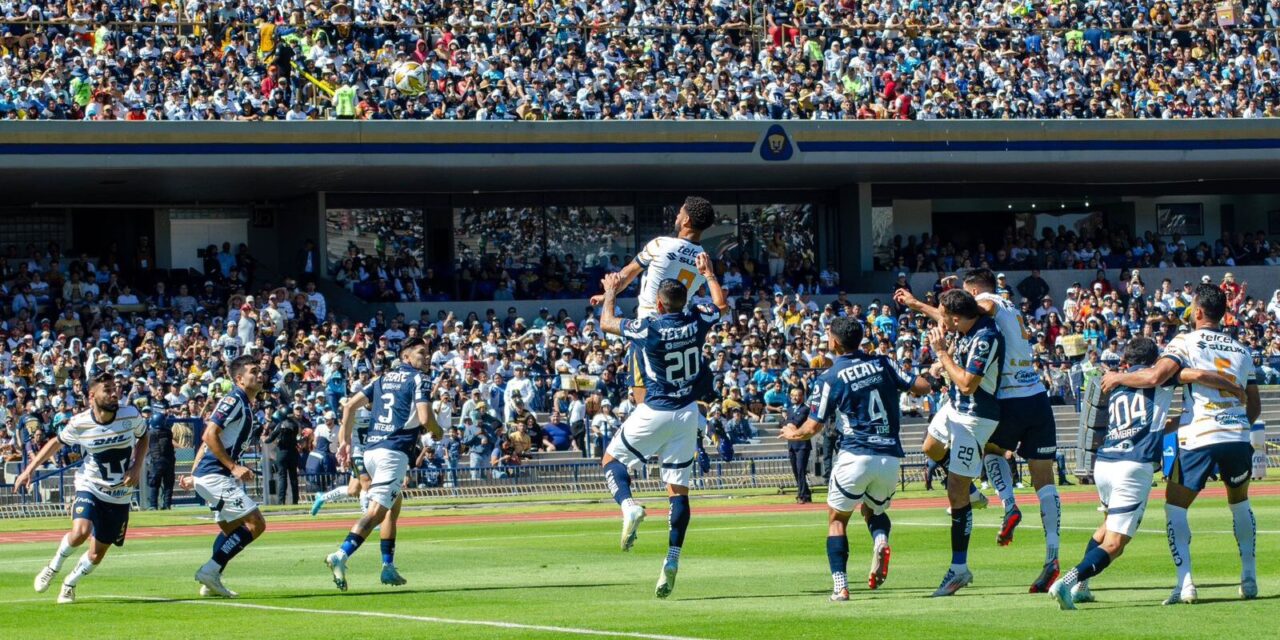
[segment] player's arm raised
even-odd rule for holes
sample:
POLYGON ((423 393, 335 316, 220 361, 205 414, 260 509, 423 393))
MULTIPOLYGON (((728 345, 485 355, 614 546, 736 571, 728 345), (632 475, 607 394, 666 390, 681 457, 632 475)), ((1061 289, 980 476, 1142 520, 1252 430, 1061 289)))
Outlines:
POLYGON ((369 405, 369 398, 362 392, 358 392, 344 402, 338 437, 339 446, 336 455, 338 461, 347 466, 350 461, 350 444, 355 421, 358 410, 369 405))
POLYGON ((938 326, 929 331, 930 346, 936 355, 938 361, 949 376, 953 384, 962 394, 969 395, 975 393, 981 384, 983 378, 982 374, 969 371, 962 365, 956 362, 951 353, 947 350, 946 333, 938 326))
POLYGON ((602 280, 602 285, 604 290, 600 323, 600 327, 603 332, 614 335, 621 335, 621 320, 615 313, 617 289, 616 288, 621 279, 620 273, 609 273, 602 280))
POLYGON ((698 255, 695 260, 695 265, 700 274, 704 276, 713 303, 722 315, 729 313, 729 306, 727 296, 717 279, 711 258, 707 253, 703 252, 698 255))
MULTIPOLYGON (((603 290, 607 293, 611 291, 616 294, 625 290, 630 284, 636 278, 644 272, 645 266, 636 260, 626 265, 621 271, 609 275, 615 275, 619 276, 612 289, 606 285, 603 290)), ((591 297, 589 301, 592 306, 601 304, 605 298, 605 294, 598 294, 591 297)))
POLYGON ((905 289, 899 289, 894 294, 894 298, 895 302, 908 308, 918 313, 922 313, 936 324, 941 325, 944 321, 942 312, 940 308, 931 306, 924 303, 919 300, 911 293, 905 289))
POLYGON ((54 455, 61 448, 62 443, 58 436, 49 440, 29 463, 26 467, 15 479, 13 485, 13 490, 15 494, 20 493, 31 484, 33 473, 54 455))

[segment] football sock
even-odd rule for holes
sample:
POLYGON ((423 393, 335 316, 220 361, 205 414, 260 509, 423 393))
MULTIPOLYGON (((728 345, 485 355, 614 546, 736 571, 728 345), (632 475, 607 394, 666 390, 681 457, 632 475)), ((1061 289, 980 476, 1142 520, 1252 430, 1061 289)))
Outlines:
POLYGON ((365 538, 353 532, 349 532, 346 538, 340 547, 340 551, 344 556, 348 557, 354 554, 363 543, 365 538))
POLYGON ((847 587, 847 564, 849 553, 849 547, 847 535, 828 535, 827 540, 827 552, 830 570, 832 574, 836 589, 847 587))
POLYGON ((971 501, 971 503, 977 501, 976 499, 982 496, 981 492, 977 486, 974 482, 970 481, 969 490, 969 494, 971 501))
POLYGON ((64 585, 73 587, 77 585, 78 581, 85 576, 89 575, 96 567, 89 558, 89 552, 86 551, 80 558, 73 570, 64 581, 64 585))
POLYGON ((1011 481, 1012 473, 1008 460, 1002 455, 988 454, 983 457, 984 467, 991 485, 996 491, 1005 510, 1008 511, 1016 507, 1013 483, 1011 481))
POLYGON ((219 536, 221 543, 216 545, 213 551, 212 559, 219 567, 224 569, 229 562, 233 558, 249 544, 253 541, 253 537, 247 526, 242 525, 231 533, 224 536, 219 536))
POLYGON ((951 533, 952 569, 961 569, 967 566, 967 554, 972 526, 972 505, 966 505, 962 507, 952 509, 951 520, 951 533))
POLYGON ((396 542, 394 538, 380 540, 380 545, 383 564, 389 565, 394 564, 394 559, 396 542))
POLYGON ((65 561, 77 546, 69 544, 70 534, 64 535, 54 556, 51 560, 48 566, 56 572, 60 571, 65 561))
POLYGON ((670 546, 668 551, 667 562, 674 562, 678 563, 681 553, 681 547, 670 546))
POLYGON ((1255 546, 1256 538, 1256 521, 1248 499, 1242 502, 1229 505, 1233 516, 1233 529, 1242 562, 1242 578, 1257 578, 1255 546))
POLYGON ((1189 526, 1187 509, 1167 504, 1165 508, 1169 546, 1177 572, 1177 584, 1179 588, 1185 586, 1191 582, 1192 563, 1190 554, 1191 532, 1189 526))
POLYGON ((1073 586, 1076 581, 1082 581, 1087 580, 1101 573, 1112 561, 1110 556, 1102 547, 1094 547, 1086 554, 1084 558, 1070 573, 1076 574, 1076 580, 1072 580, 1068 586, 1073 586))
POLYGON ((345 486, 343 487, 337 487, 323 494, 323 500, 327 502, 330 501, 340 500, 348 497, 347 490, 345 486))
POLYGON ((891 522, 886 512, 877 515, 873 515, 867 522, 867 526, 875 544, 879 544, 883 540, 887 544, 887 539, 891 529, 891 522))
POLYGON ((631 480, 626 466, 617 460, 613 460, 605 466, 604 471, 606 483, 616 502, 621 506, 633 506, 635 502, 632 497, 630 484, 631 480))
POLYGON ((1040 513, 1045 534, 1046 548, 1045 564, 1057 559, 1060 540, 1060 524, 1061 506, 1060 497, 1055 485, 1049 484, 1036 491, 1040 505, 1040 513))
POLYGON ((668 518, 669 530, 669 547, 677 549, 682 548, 690 518, 689 496, 671 496, 669 500, 670 509, 668 518))

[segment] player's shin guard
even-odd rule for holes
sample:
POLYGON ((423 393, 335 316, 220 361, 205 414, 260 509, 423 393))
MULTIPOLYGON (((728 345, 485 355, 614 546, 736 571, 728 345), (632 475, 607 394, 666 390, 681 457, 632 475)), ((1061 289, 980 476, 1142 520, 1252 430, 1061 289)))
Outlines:
POLYGON ((212 559, 220 568, 225 569, 226 565, 248 545, 254 540, 252 534, 246 525, 242 525, 230 534, 220 535, 213 550, 212 559))
POLYGON ((74 545, 70 544, 71 534, 69 533, 64 535, 55 554, 49 563, 48 566, 56 572, 60 571, 65 561, 78 545, 74 545))
POLYGON ((344 554, 344 556, 349 557, 355 553, 365 540, 365 538, 353 532, 349 532, 346 538, 340 547, 340 552, 344 554))
POLYGON ((1060 541, 1060 529, 1061 503, 1059 494, 1055 485, 1049 484, 1036 491, 1040 505, 1040 513, 1045 534, 1046 548, 1045 562, 1049 563, 1057 558, 1060 541))
POLYGON ((983 457, 984 467, 991 484, 998 494, 1005 511, 1009 510, 1016 506, 1013 483, 1011 482, 1012 472, 1008 460, 1002 455, 988 454, 983 457))
POLYGON ((604 467, 604 472, 606 483, 615 501, 621 506, 627 506, 634 503, 631 491, 631 480, 626 466, 617 460, 613 460, 604 467))
POLYGON ((836 590, 847 588, 847 564, 849 553, 849 547, 847 535, 828 535, 826 545, 830 569, 836 590))
POLYGON ((872 515, 866 522, 869 531, 875 543, 879 543, 882 536, 886 542, 891 529, 891 522, 887 513, 882 513, 877 515, 872 515))
POLYGON ((380 546, 383 565, 389 565, 394 564, 394 559, 396 543, 395 538, 389 538, 380 540, 380 546))
POLYGON ((688 496, 671 496, 669 500, 670 509, 669 516, 669 547, 668 560, 678 561, 691 515, 688 496))
POLYGON ((1192 563, 1190 553, 1191 533, 1186 509, 1172 505, 1166 503, 1165 508, 1167 523, 1167 535, 1172 558, 1177 571, 1177 584, 1180 589, 1191 582, 1192 563))
POLYGON ((1256 521, 1248 499, 1242 502, 1229 505, 1233 516, 1233 528, 1242 563, 1242 578, 1257 578, 1255 545, 1256 539, 1256 521))
POLYGON ((972 528, 972 508, 970 504, 959 508, 953 508, 951 516, 951 533, 952 565, 953 569, 964 569, 967 565, 967 554, 972 528))
POLYGON ((89 552, 85 552, 80 558, 73 570, 64 581, 64 585, 73 587, 77 585, 80 579, 90 574, 96 567, 90 559, 89 552))

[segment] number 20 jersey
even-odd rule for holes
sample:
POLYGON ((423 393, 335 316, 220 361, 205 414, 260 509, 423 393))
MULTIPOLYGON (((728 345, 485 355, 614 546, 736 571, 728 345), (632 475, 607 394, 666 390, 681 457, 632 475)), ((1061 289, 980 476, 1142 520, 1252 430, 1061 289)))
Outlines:
POLYGON ((811 419, 821 423, 827 423, 834 419, 841 434, 841 449, 859 455, 883 455, 902 458, 904 453, 900 440, 900 415, 899 393, 910 388, 914 380, 907 377, 886 357, 858 352, 837 357, 832 366, 815 380, 809 403, 811 419))
POLYGON ((688 290, 688 299, 692 299, 694 295, 705 283, 705 277, 700 274, 695 265, 697 255, 704 253, 704 249, 699 245, 680 238, 663 236, 651 240, 636 257, 635 261, 646 269, 641 278, 637 315, 641 318, 657 316, 656 300, 660 281, 667 279, 673 279, 682 283, 688 290))
POLYGON ((706 387, 703 382, 710 373, 703 359, 702 348, 710 329, 721 319, 717 308, 700 304, 691 311, 622 321, 622 334, 630 343, 634 356, 640 360, 646 389, 645 404, 653 409, 672 411, 682 409, 697 400, 706 387))
POLYGON ((129 504, 134 489, 120 486, 131 467, 134 446, 137 440, 146 434, 146 422, 135 407, 125 405, 120 407, 113 421, 107 424, 98 423, 90 410, 74 415, 57 434, 58 440, 67 446, 79 445, 85 453, 83 463, 75 475, 75 490, 88 492, 101 501, 116 504, 129 504))

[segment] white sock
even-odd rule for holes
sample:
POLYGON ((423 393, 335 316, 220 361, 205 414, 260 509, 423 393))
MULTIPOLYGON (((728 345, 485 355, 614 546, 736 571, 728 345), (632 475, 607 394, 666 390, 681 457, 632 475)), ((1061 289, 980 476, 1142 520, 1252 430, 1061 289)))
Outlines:
POLYGON ((988 454, 983 457, 984 467, 991 484, 995 489, 1006 512, 1016 507, 1016 503, 1013 485, 1010 481, 1012 473, 1009 463, 1003 455, 988 454))
POLYGON ((951 571, 957 573, 957 574, 967 570, 967 563, 963 564, 957 564, 953 563, 949 566, 951 571))
POLYGON ((1248 499, 1242 502, 1229 505, 1233 516, 1233 528, 1242 562, 1242 578, 1257 578, 1255 546, 1256 540, 1256 521, 1248 499))
POLYGON ((347 491, 346 487, 336 487, 323 494, 323 500, 327 502, 330 501, 334 501, 343 499, 347 497, 347 491))
POLYGON ((368 512, 370 504, 370 500, 367 492, 361 491, 359 495, 359 500, 361 507, 361 512, 368 512))
POLYGON ((89 575, 97 567, 91 561, 89 557, 89 553, 85 552, 80 558, 73 570, 64 581, 64 585, 74 587, 82 577, 89 575))
POLYGON ((1060 497, 1055 485, 1049 484, 1036 491, 1040 504, 1040 512, 1046 540, 1046 564, 1058 558, 1061 506, 1060 497))
POLYGON ((216 573, 222 573, 223 569, 218 563, 211 559, 203 565, 201 571, 210 570, 216 573))
POLYGON ((1192 582, 1192 564, 1190 552, 1191 534, 1188 518, 1187 509, 1167 504, 1165 508, 1168 540, 1173 561, 1177 570, 1177 587, 1181 588, 1192 582))
POLYGON ((844 572, 836 572, 832 574, 834 586, 834 590, 837 591, 847 588, 847 574, 844 572))
POLYGON ((625 508, 630 507, 634 507, 639 504, 632 498, 628 498, 623 501, 621 506, 625 508))
POLYGON ((56 572, 60 571, 65 561, 77 546, 69 544, 70 535, 68 532, 61 540, 58 548, 54 556, 51 560, 48 566, 56 572))
POLYGON ((873 543, 876 547, 882 545, 888 546, 887 535, 884 531, 877 531, 873 536, 873 543))

